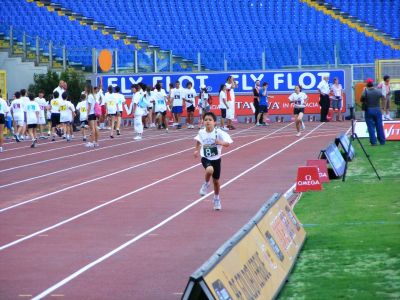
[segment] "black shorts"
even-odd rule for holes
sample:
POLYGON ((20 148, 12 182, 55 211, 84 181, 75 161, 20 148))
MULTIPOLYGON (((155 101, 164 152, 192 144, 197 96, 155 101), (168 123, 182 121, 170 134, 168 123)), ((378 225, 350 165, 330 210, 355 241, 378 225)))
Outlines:
POLYGON ((221 117, 225 119, 226 117, 226 109, 220 109, 221 111, 221 117))
POLYGON ((51 117, 52 128, 57 127, 58 124, 59 126, 60 122, 60 113, 53 113, 52 112, 51 117))
POLYGON ((88 121, 93 121, 97 120, 96 115, 94 114, 89 114, 88 117, 88 121))
POLYGON ((113 115, 114 117, 117 116, 117 113, 113 113, 115 114, 109 114, 107 115, 112 117, 113 115))
POLYGON ((195 111, 195 107, 192 105, 186 108, 187 112, 194 112, 195 111))
POLYGON ((29 124, 27 125, 28 129, 32 129, 37 128, 37 124, 29 124))
POLYGON ((156 115, 160 114, 162 116, 166 116, 167 112, 165 111, 161 112, 156 112, 156 115))
POLYGON ((4 114, 0 114, 0 124, 4 125, 5 123, 5 118, 4 114))
POLYGON ((268 113, 268 106, 264 105, 259 105, 259 113, 268 113))
POLYGON ((201 161, 204 168, 205 169, 210 166, 212 166, 214 170, 212 177, 217 180, 220 178, 221 170, 221 159, 214 160, 210 160, 202 156, 201 161))
POLYGON ((299 113, 304 113, 304 108, 294 108, 294 115, 299 115, 299 113))
POLYGON ((83 120, 82 122, 81 120, 81 126, 88 125, 88 121, 87 120, 83 120))

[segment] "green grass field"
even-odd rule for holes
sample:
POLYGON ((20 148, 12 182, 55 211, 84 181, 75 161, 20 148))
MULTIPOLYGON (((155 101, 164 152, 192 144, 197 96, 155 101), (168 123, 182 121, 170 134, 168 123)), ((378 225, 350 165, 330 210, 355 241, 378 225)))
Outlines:
POLYGON ((307 240, 289 280, 280 295, 280 299, 400 299, 400 142, 389 142, 384 146, 371 147, 365 138, 362 142, 383 180, 379 182, 367 159, 358 144, 355 143, 357 156, 349 165, 346 181, 336 180, 324 185, 323 192, 306 192, 294 209, 299 219, 303 223, 307 233, 307 240))

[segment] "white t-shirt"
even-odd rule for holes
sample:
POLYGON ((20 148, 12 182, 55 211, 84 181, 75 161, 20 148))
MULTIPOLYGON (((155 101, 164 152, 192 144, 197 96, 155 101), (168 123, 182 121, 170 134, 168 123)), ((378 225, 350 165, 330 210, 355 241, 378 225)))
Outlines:
POLYGON ((219 108, 221 109, 225 109, 227 108, 224 102, 224 99, 226 102, 226 93, 222 90, 219 95, 219 108))
POLYGON ((201 92, 200 94, 200 98, 199 103, 200 107, 204 109, 208 107, 209 105, 210 107, 209 100, 209 94, 206 92, 201 92))
POLYGON ((75 107, 73 103, 71 101, 67 101, 70 114, 69 115, 70 118, 69 121, 72 122, 74 118, 75 107))
POLYGON ((102 89, 100 89, 95 95, 96 102, 101 105, 103 103, 104 99, 104 95, 102 89))
POLYGON ((76 108, 79 112, 80 120, 82 122, 87 120, 87 101, 85 100, 80 102, 79 102, 76 108))
POLYGON ((230 144, 233 142, 229 134, 224 131, 219 129, 215 129, 211 132, 207 132, 205 128, 198 131, 198 135, 194 139, 201 143, 200 153, 201 157, 205 157, 209 160, 216 160, 220 158, 222 153, 222 145, 215 145, 216 140, 227 142, 230 144))
POLYGON ((324 80, 323 80, 318 84, 317 89, 319 89, 320 90, 322 94, 328 95, 330 90, 329 83, 324 80))
POLYGON ((13 114, 13 119, 16 121, 24 121, 25 104, 23 100, 20 98, 12 101, 11 106, 11 110, 13 114))
POLYGON ((51 109, 51 113, 60 113, 60 102, 63 100, 59 98, 55 99, 53 99, 50 101, 51 109))
POLYGON ((70 120, 70 114, 71 112, 69 106, 69 101, 62 100, 61 99, 59 103, 60 105, 60 122, 62 123, 71 121, 70 120))
POLYGON ((294 102, 294 107, 297 108, 305 108, 305 102, 307 98, 308 98, 306 94, 302 92, 298 93, 300 94, 294 93, 292 93, 289 97, 290 102, 294 102))
POLYGON ((39 105, 40 109, 40 115, 39 113, 40 119, 40 124, 44 124, 45 122, 45 111, 47 108, 47 101, 43 98, 36 97, 34 100, 39 105))
POLYGON ((88 114, 91 115, 91 114, 95 114, 94 109, 95 103, 96 101, 93 95, 94 94, 89 94, 87 97, 88 110, 88 114), (89 108, 89 103, 90 105, 90 111, 89 108))
POLYGON ((190 107, 194 105, 195 105, 195 99, 197 94, 194 88, 190 88, 192 89, 185 89, 185 91, 184 98, 186 103, 186 107, 190 107))
POLYGON ((134 113, 134 116, 138 116, 138 117, 142 116, 146 113, 145 109, 147 109, 147 102, 143 100, 144 95, 142 91, 137 91, 133 96, 133 104, 137 105, 134 113))
POLYGON ((53 91, 53 93, 57 91, 59 94, 59 98, 61 98, 63 93, 66 91, 61 87, 60 86, 56 87, 53 91))
POLYGON ((107 114, 111 114, 112 115, 116 114, 118 110, 117 104, 117 100, 115 99, 115 95, 117 94, 110 93, 106 93, 104 100, 105 105, 106 103, 107 110, 107 114))
POLYGON ((184 89, 180 88, 179 89, 175 88, 171 91, 171 96, 170 96, 173 102, 173 106, 183 106, 183 98, 185 94, 185 93, 184 89))
POLYGON ((342 95, 342 86, 343 85, 339 84, 337 86, 334 84, 332 84, 331 89, 336 97, 341 97, 342 95))
POLYGON ((25 108, 27 119, 27 124, 39 124, 39 120, 40 121, 36 113, 40 113, 40 109, 39 104, 34 101, 30 101, 26 106, 25 108))
POLYGON ((167 109, 166 101, 165 98, 166 94, 162 90, 158 91, 159 90, 154 90, 152 94, 152 96, 155 102, 155 110, 154 108, 155 113, 161 112, 165 112, 167 109))
MULTIPOLYGON (((119 112, 122 112, 123 110, 123 103, 124 105, 126 101, 124 95, 123 95, 119 93, 114 93, 115 100, 117 104, 117 108, 119 112)), ((132 98, 133 100, 133 97, 132 98)))
MULTIPOLYGON (((230 95, 230 100, 228 101, 234 101, 235 99, 234 89, 232 88, 232 84, 228 83, 225 83, 226 89, 226 93, 229 93, 230 95)), ((228 100, 228 94, 227 96, 227 102, 228 100)))
POLYGON ((0 98, 0 114, 3 114, 4 115, 9 112, 9 108, 6 101, 4 99, 0 98))

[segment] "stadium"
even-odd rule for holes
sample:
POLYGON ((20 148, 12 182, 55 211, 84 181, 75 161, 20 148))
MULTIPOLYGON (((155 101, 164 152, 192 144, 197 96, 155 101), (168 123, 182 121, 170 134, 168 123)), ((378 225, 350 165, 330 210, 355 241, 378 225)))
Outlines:
POLYGON ((115 1, 69 0, 1 0, 0 12, 0 299, 188 299, 400 299, 400 293, 400 77, 400 0, 345 1, 341 0, 182 0, 115 1))

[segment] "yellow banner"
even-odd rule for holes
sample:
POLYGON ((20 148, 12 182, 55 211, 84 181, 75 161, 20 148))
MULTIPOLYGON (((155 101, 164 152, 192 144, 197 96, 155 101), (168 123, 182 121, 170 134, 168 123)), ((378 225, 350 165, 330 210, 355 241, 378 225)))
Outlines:
MULTIPOLYGON (((0 81, 1 97, 6 100, 7 98, 7 78, 6 74, 7 75, 5 70, 0 70, 0 81)), ((9 98, 11 98, 10 96, 9 98)))
MULTIPOLYGON (((232 238, 233 246, 227 247, 215 264, 206 268, 199 282, 206 282, 201 288, 208 287, 207 293, 211 293, 215 299, 223 300, 228 299, 271 299, 276 297, 284 283, 291 269, 304 242, 306 234, 295 215, 286 199, 282 196, 278 200, 274 200, 272 207, 260 210, 264 212, 257 214, 250 225, 242 229, 243 237, 239 234, 232 238)), ((183 299, 192 299, 188 290, 183 299)))

